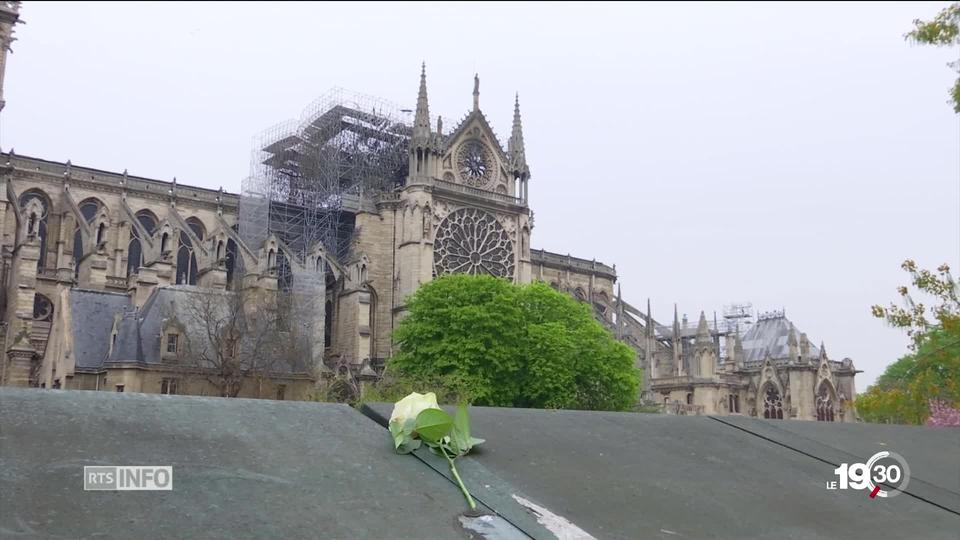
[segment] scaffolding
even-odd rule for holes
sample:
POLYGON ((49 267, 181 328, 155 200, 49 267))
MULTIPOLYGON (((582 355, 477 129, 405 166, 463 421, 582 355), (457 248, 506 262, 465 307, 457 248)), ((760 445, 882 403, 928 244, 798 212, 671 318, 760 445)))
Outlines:
POLYGON ((252 250, 259 251, 272 233, 283 245, 270 272, 275 272, 290 323, 300 327, 316 367, 322 369, 326 301, 332 269, 313 259, 319 249, 341 264, 348 262, 356 212, 378 199, 380 194, 402 186, 408 167, 407 154, 411 128, 399 107, 384 100, 335 88, 308 105, 300 118, 281 123, 255 137, 249 176, 242 183, 239 213, 239 235, 252 250))
POLYGON ((249 176, 243 182, 240 206, 240 235, 252 249, 258 249, 271 233, 284 243, 302 265, 311 249, 320 244, 330 254, 342 261, 346 256, 353 227, 353 214, 363 202, 372 200, 381 192, 401 186, 407 170, 407 150, 411 127, 398 106, 381 99, 336 88, 309 104, 299 119, 284 122, 266 130, 255 139, 249 176))

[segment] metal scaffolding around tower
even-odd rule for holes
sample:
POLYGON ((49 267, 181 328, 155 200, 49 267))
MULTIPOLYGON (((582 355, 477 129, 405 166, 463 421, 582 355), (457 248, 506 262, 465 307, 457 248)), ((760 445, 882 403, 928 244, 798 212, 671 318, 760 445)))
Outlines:
POLYGON ((332 271, 316 256, 319 252, 342 265, 350 263, 350 246, 357 210, 372 210, 381 193, 402 185, 408 169, 408 147, 412 127, 403 121, 400 108, 384 100, 335 88, 311 103, 298 119, 276 125, 255 137, 250 174, 243 182, 239 212, 239 234, 253 251, 259 251, 271 234, 282 244, 274 259, 267 257, 267 271, 276 275, 285 319, 294 345, 308 350, 315 370, 324 372, 325 308, 332 271))
POLYGON ((335 88, 311 103, 298 119, 279 124, 263 132, 256 138, 252 154, 250 176, 243 181, 239 215, 241 236, 252 249, 258 249, 271 232, 286 244, 300 263, 305 262, 308 253, 319 244, 331 255, 342 261, 346 257, 353 226, 353 215, 362 205, 371 203, 380 192, 391 190, 402 183, 407 171, 407 150, 411 129, 399 107, 382 99, 335 88))

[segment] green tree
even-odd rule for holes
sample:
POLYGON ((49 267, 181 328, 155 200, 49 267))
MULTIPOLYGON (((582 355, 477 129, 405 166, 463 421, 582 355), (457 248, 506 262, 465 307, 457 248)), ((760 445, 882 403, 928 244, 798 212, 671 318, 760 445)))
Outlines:
POLYGON ((446 275, 423 285, 409 301, 409 313, 393 334, 401 350, 391 361, 388 369, 399 385, 442 381, 478 405, 518 407, 605 410, 627 410, 636 403, 640 373, 634 366, 634 351, 618 341, 592 317, 589 307, 541 283, 520 286, 488 276, 446 275))
MULTIPOLYGON (((939 13, 933 20, 926 22, 918 19, 914 20, 914 29, 905 35, 906 39, 917 43, 938 46, 955 47, 960 46, 960 3, 954 3, 949 6, 939 13)), ((960 77, 949 91, 955 112, 960 113, 960 77)), ((960 60, 947 64, 953 69, 960 73, 960 60)))
POLYGON ((953 279, 947 265, 941 265, 936 272, 918 268, 915 262, 908 260, 901 267, 911 275, 914 293, 906 286, 897 288, 904 305, 891 304, 887 307, 876 305, 872 307, 873 316, 883 319, 892 326, 906 330, 912 339, 911 352, 890 365, 867 392, 857 397, 856 406, 862 418, 866 421, 917 424, 924 423, 930 414, 929 400, 938 399, 957 406, 960 402, 960 283, 953 279), (917 292, 932 298, 934 304, 929 308, 921 301, 916 301, 913 297, 917 292))

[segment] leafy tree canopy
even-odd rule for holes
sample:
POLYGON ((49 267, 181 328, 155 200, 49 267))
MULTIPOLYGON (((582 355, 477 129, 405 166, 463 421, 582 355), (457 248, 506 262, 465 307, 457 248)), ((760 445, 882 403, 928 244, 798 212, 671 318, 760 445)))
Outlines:
MULTIPOLYGON (((401 349, 391 361, 388 369, 405 390, 412 384, 441 381, 478 405, 519 407, 603 410, 627 410, 636 403, 640 373, 634 366, 635 351, 616 340, 592 315, 589 307, 541 283, 519 286, 497 278, 457 274, 443 276, 422 286, 408 303, 409 314, 393 334, 401 349)), ((442 396, 448 389, 439 389, 442 396)))
POLYGON ((915 262, 908 260, 901 267, 911 275, 914 294, 907 286, 898 287, 903 303, 902 307, 892 303, 887 307, 877 305, 872 307, 873 316, 886 320, 891 326, 905 329, 912 338, 911 353, 891 364, 868 391, 857 398, 856 405, 861 417, 866 421, 917 424, 924 423, 930 415, 930 400, 938 400, 955 407, 960 404, 960 283, 954 280, 947 265, 941 265, 936 272, 918 268, 915 262), (930 307, 913 298, 918 293, 933 299, 930 307))
MULTIPOLYGON (((914 29, 905 35, 906 39, 921 44, 952 47, 960 46, 960 3, 953 3, 942 11, 931 21, 914 20, 914 29)), ((960 77, 950 91, 951 100, 954 106, 954 111, 960 114, 960 77)), ((960 60, 947 64, 960 73, 960 60)))

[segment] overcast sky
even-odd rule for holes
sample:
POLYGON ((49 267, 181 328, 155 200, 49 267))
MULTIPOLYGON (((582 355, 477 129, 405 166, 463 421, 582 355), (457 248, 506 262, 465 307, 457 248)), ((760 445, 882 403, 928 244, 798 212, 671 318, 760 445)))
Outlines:
POLYGON ((831 358, 851 357, 865 373, 857 379, 860 392, 906 350, 906 337, 870 316, 869 305, 896 299, 895 287, 908 281, 898 265, 908 256, 927 268, 947 261, 960 272, 960 119, 945 101, 954 75, 945 65, 958 51, 909 45, 903 38, 915 18, 929 19, 948 3, 852 4, 506 4, 110 3, 27 3, 8 64, 0 145, 21 154, 161 179, 237 192, 248 171, 252 138, 263 129, 291 117, 336 85, 414 107, 421 61, 426 61, 431 113, 458 120, 471 108, 474 71, 481 75, 480 105, 505 145, 510 129, 514 91, 520 94, 528 159, 531 165, 530 201, 536 216, 532 246, 616 265, 626 301, 642 306, 650 296, 656 318, 669 323, 674 303, 692 319, 733 302, 751 302, 759 310, 786 308, 787 316, 816 343, 824 340, 831 358))

